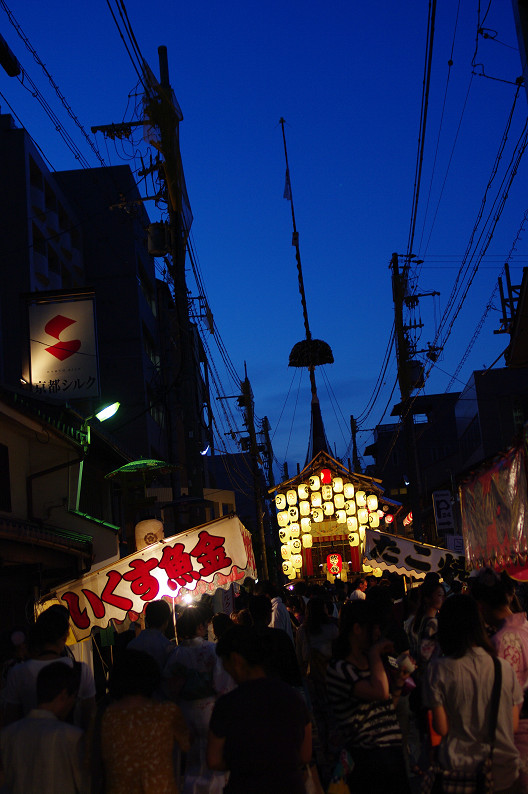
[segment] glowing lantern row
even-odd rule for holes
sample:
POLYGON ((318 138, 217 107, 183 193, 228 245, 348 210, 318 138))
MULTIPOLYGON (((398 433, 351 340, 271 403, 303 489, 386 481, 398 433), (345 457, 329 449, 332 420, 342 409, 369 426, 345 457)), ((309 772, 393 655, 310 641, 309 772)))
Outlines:
POLYGON ((300 517, 308 517, 314 514, 316 510, 322 509, 324 515, 330 516, 343 509, 348 516, 357 513, 367 517, 366 521, 359 518, 359 523, 368 523, 368 514, 378 511, 378 500, 375 494, 366 495, 364 491, 358 491, 355 496, 344 493, 337 493, 332 496, 320 491, 315 491, 310 494, 309 499, 301 499, 298 504, 291 504, 290 493, 295 495, 295 491, 288 491, 288 503, 283 493, 277 494, 274 500, 279 511, 277 515, 278 522, 281 527, 287 526, 291 522, 296 523, 300 517))
POLYGON ((303 501, 310 500, 312 505, 320 499, 330 501, 340 494, 346 501, 355 498, 358 507, 368 507, 369 511, 377 510, 378 500, 375 494, 366 495, 364 491, 360 490, 356 492, 353 484, 345 481, 340 477, 331 478, 330 470, 323 470, 320 475, 312 475, 307 483, 302 483, 295 489, 291 488, 285 493, 278 493, 275 498, 277 510, 285 510, 288 506, 292 507, 303 501), (326 471, 329 475, 322 476, 326 471))

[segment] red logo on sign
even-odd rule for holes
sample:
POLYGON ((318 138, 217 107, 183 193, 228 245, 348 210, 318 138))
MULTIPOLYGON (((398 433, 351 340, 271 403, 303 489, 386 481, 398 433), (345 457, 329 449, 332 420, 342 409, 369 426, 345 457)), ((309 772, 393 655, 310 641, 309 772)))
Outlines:
POLYGON ((59 340, 58 343, 46 348, 46 351, 61 361, 63 361, 68 358, 79 350, 81 346, 81 341, 77 339, 66 341, 61 341, 60 336, 62 332, 76 321, 59 314, 50 320, 46 325, 44 329, 47 334, 59 340))

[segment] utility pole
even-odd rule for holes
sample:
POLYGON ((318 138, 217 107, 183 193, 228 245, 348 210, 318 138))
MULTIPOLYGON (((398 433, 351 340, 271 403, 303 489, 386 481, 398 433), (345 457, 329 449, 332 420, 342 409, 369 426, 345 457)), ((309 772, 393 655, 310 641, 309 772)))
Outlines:
POLYGON ((522 78, 527 95, 528 93, 528 0, 512 0, 512 5, 521 62, 522 72, 522 78))
MULTIPOLYGON (((178 138, 178 126, 183 117, 170 85, 166 46, 158 47, 160 78, 158 82, 147 64, 143 63, 144 102, 146 118, 141 121, 92 127, 92 132, 101 131, 111 138, 120 137, 129 137, 134 126, 147 127, 149 143, 159 151, 162 156, 159 165, 160 178, 164 181, 169 221, 169 243, 167 249, 169 256, 165 260, 173 286, 173 296, 176 319, 174 324, 177 358, 174 384, 169 395, 175 403, 175 431, 179 438, 173 438, 169 441, 173 455, 177 458, 178 440, 184 438, 186 480, 182 484, 199 505, 203 506, 204 468, 203 459, 200 455, 200 439, 202 427, 201 412, 202 401, 198 395, 199 364, 193 329, 190 319, 188 290, 185 275, 186 244, 192 217, 188 208, 178 138)), ((197 522, 197 516, 189 517, 193 526, 204 521, 204 513, 202 508, 197 522)), ((178 490, 175 483, 173 489, 178 490)))
POLYGON ((358 473, 361 473, 361 463, 359 459, 357 444, 357 434, 358 430, 357 423, 353 415, 350 415, 350 423, 352 439, 353 448, 352 449, 352 456, 353 470, 358 473))
POLYGON ((245 414, 245 418, 244 422, 248 430, 250 443, 249 449, 251 458, 257 525, 261 549, 261 560, 262 572, 264 579, 269 579, 265 537, 265 531, 263 517, 263 506, 261 486, 261 472, 259 468, 259 450, 255 428, 253 394, 246 370, 244 379, 241 384, 241 395, 239 399, 239 405, 244 408, 245 414))
POLYGON ((393 297, 395 316, 395 333, 398 376, 401 398, 401 418, 406 454, 407 466, 409 502, 412 514, 414 538, 418 541, 422 540, 421 508, 420 501, 420 478, 414 429, 414 416, 412 411, 411 394, 413 385, 411 381, 410 364, 410 348, 409 341, 404 324, 403 311, 405 300, 407 296, 407 281, 411 258, 407 257, 401 273, 399 267, 399 257, 397 253, 393 253, 391 257, 393 297))
POLYGON ((176 331, 178 336, 179 368, 174 386, 181 415, 181 422, 184 429, 188 495, 203 500, 203 461, 200 456, 200 403, 197 392, 197 374, 199 370, 189 312, 189 298, 185 275, 186 242, 189 231, 185 222, 183 202, 184 180, 178 141, 178 126, 183 116, 174 98, 170 83, 166 46, 158 46, 160 77, 159 85, 152 78, 153 90, 147 90, 145 108, 147 116, 155 129, 159 130, 159 142, 151 141, 163 156, 162 166, 167 190, 167 200, 169 219, 171 264, 170 273, 174 286, 174 302, 176 310, 176 331))

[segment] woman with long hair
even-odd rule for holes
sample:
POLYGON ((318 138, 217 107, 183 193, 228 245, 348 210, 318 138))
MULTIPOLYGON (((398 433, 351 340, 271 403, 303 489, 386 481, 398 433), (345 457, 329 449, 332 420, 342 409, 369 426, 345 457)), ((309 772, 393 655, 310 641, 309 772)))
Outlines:
POLYGON ((408 674, 396 669, 394 676, 389 678, 384 662, 386 655, 393 652, 393 642, 379 638, 379 628, 374 624, 370 607, 366 601, 356 600, 344 605, 341 611, 338 636, 334 644, 334 656, 327 669, 327 692, 334 715, 342 731, 344 745, 353 758, 354 766, 348 781, 351 791, 366 792, 370 794, 409 794, 410 790, 405 767, 401 732, 394 705, 401 692, 404 681, 408 674))
MULTIPOLYGON (((459 594, 447 599, 440 611, 438 619, 438 640, 444 656, 433 661, 427 671, 425 696, 433 714, 433 728, 442 737, 437 757, 441 769, 475 775, 490 752, 489 732, 492 704, 492 692, 495 676, 494 651, 490 644, 476 603, 470 596, 459 594)), ((519 793, 519 755, 514 743, 514 730, 518 721, 519 709, 522 702, 522 693, 512 667, 500 659, 501 685, 493 755, 493 774, 495 791, 511 794, 519 793)))

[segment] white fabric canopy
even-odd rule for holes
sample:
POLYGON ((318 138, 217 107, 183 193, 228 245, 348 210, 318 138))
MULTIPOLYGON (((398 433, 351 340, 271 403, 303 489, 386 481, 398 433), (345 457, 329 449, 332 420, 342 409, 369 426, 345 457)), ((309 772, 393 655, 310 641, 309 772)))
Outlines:
POLYGON ((73 631, 77 640, 88 637, 93 626, 106 627, 111 619, 123 620, 132 613, 139 614, 150 601, 169 596, 180 602, 189 592, 198 597, 204 593, 212 594, 219 588, 228 589, 233 582, 241 581, 248 576, 256 579, 256 566, 249 532, 236 516, 229 516, 205 524, 156 543, 57 589, 55 595, 59 602, 69 607, 73 631))

